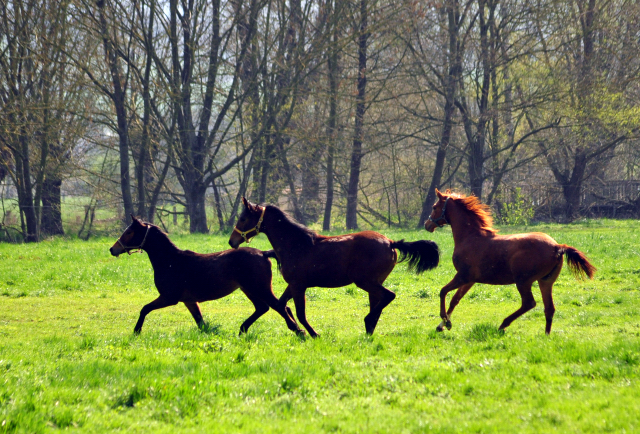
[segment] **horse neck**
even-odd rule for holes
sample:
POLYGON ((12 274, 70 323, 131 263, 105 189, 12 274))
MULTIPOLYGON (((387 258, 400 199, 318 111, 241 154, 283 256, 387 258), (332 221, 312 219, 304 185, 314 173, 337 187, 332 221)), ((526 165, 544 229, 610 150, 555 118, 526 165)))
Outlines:
POLYGON ((147 252, 151 263, 154 269, 172 260, 180 250, 174 245, 166 235, 156 228, 151 228, 144 245, 143 250, 147 252))
POLYGON ((477 220, 469 215, 462 207, 462 206, 454 202, 454 203, 450 205, 448 219, 451 226, 454 240, 454 244, 458 244, 468 237, 473 236, 484 235, 486 232, 481 229, 477 220))
POLYGON ((297 257, 302 253, 307 250, 305 243, 300 243, 299 239, 307 236, 302 229, 292 224, 287 220, 267 211, 264 222, 265 226, 264 231, 277 255, 285 261, 297 257))

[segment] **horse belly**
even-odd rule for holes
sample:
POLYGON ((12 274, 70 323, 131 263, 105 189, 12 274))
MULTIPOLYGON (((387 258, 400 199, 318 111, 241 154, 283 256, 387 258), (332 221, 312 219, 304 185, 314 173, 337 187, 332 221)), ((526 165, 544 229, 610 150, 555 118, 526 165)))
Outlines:
POLYGON ((304 273, 285 273, 283 268, 283 276, 287 283, 307 287, 318 287, 333 288, 346 286, 353 282, 342 267, 333 267, 319 264, 308 267, 304 273))

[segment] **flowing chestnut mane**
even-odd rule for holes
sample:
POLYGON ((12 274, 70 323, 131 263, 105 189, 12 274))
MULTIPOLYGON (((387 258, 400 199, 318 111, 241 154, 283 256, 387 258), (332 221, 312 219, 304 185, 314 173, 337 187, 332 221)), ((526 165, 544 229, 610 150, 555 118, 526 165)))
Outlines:
POLYGON ((490 207, 482 202, 475 196, 468 196, 448 190, 444 193, 453 199, 459 204, 463 206, 465 210, 469 215, 478 225, 481 230, 494 234, 495 234, 499 231, 493 228, 493 220, 490 207))

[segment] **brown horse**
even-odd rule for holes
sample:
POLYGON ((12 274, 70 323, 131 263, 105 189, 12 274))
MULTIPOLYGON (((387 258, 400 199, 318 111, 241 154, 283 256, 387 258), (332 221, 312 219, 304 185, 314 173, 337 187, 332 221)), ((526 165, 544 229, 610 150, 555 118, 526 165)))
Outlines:
POLYGON ((183 301, 200 329, 205 325, 200 308, 198 303, 225 297, 240 288, 255 306, 255 312, 240 326, 240 334, 245 333, 254 322, 271 308, 277 311, 285 320, 289 328, 299 334, 304 334, 293 318, 290 309, 280 307, 272 289, 272 275, 270 257, 275 257, 273 251, 264 252, 253 248, 246 248, 207 254, 201 254, 186 250, 180 250, 173 244, 165 233, 156 226, 139 220, 132 216, 132 222, 110 249, 110 253, 116 257, 125 252, 131 254, 132 250, 143 250, 147 252, 154 271, 154 282, 161 296, 142 308, 134 333, 140 333, 146 315, 155 310, 174 305, 183 301))
POLYGON ((243 198, 244 208, 228 243, 234 248, 262 232, 267 236, 278 258, 283 278, 289 284, 280 299, 282 308, 293 297, 299 321, 314 338, 317 334, 307 321, 305 311, 305 293, 308 287, 341 287, 354 283, 369 294, 370 312, 364 319, 366 332, 372 335, 383 310, 395 297, 395 293, 384 287, 383 283, 394 267, 398 258, 395 248, 401 252, 401 260, 408 259, 409 269, 420 273, 437 266, 439 259, 438 246, 433 242, 424 240, 415 242, 393 241, 373 230, 338 236, 326 236, 320 235, 298 223, 277 207, 255 205, 243 198))
POLYGON ((454 241, 453 263, 457 271, 453 279, 440 290, 440 315, 443 320, 436 330, 451 329, 450 317, 457 304, 475 283, 498 285, 516 284, 522 300, 521 307, 502 321, 501 330, 507 327, 516 319, 536 306, 532 293, 532 285, 536 280, 540 288, 545 309, 546 325, 545 332, 550 333, 555 309, 552 296, 552 288, 562 268, 564 255, 566 255, 569 268, 577 278, 587 275, 591 279, 596 269, 587 259, 584 254, 573 247, 558 243, 545 233, 518 234, 502 236, 496 234, 489 208, 473 196, 468 197, 448 191, 444 194, 435 189, 438 199, 429 218, 425 223, 425 229, 430 232, 447 224, 451 225, 454 241), (458 289, 450 302, 449 309, 445 310, 447 292, 458 289))

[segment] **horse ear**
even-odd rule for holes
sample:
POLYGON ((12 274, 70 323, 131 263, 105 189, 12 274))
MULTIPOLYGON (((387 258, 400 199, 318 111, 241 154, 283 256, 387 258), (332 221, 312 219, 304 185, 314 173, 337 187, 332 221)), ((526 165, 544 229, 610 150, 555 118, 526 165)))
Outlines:
POLYGON ((444 200, 445 198, 445 197, 436 187, 435 193, 436 191, 436 194, 440 200, 444 200))
POLYGON ((257 207, 244 197, 242 197, 242 200, 245 207, 246 208, 249 210, 255 210, 256 208, 257 207))
POLYGON ((133 222, 140 221, 132 214, 130 214, 132 221, 133 222))

